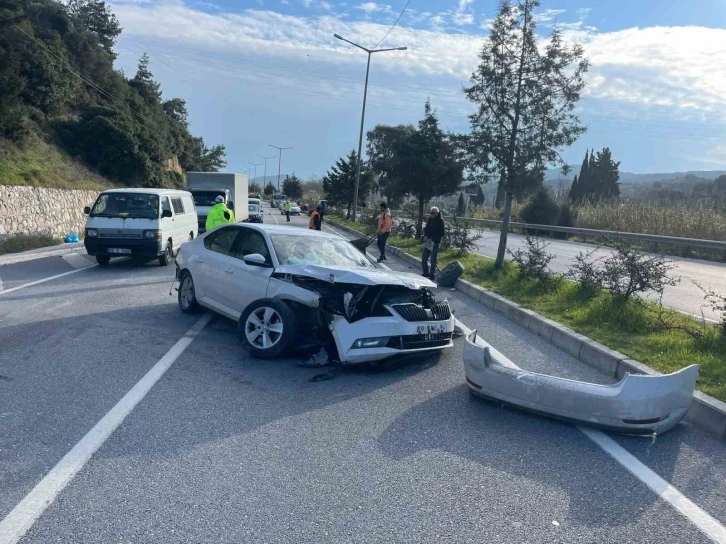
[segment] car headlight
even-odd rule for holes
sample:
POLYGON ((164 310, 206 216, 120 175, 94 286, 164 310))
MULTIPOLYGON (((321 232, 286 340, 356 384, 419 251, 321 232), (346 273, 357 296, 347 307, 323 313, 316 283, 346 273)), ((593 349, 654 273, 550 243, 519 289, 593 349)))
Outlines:
POLYGON ((98 236, 98 232, 97 229, 86 229, 86 237, 96 237, 98 236))
POLYGON ((381 347, 385 347, 388 342, 390 337, 377 337, 373 338, 366 338, 358 339, 352 344, 352 349, 361 349, 381 347))
POLYGON ((161 231, 155 230, 147 230, 145 231, 144 231, 143 235, 145 239, 161 239, 161 231))

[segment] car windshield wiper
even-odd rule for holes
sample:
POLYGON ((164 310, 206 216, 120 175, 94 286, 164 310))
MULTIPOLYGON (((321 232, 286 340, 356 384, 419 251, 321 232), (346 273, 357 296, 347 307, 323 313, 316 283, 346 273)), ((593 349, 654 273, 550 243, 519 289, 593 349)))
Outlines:
POLYGON ((90 216, 93 217, 116 217, 120 216, 118 214, 102 213, 91 213, 90 216))

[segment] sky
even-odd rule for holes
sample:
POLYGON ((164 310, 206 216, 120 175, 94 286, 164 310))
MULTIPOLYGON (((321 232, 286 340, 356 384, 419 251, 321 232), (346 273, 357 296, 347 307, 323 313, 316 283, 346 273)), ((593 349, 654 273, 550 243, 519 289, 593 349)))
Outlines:
MULTIPOLYGON (((333 37, 334 32, 367 47, 408 47, 404 50, 372 54, 365 124, 366 131, 378 124, 416 123, 422 116, 425 101, 429 97, 444 129, 466 133, 471 106, 461 91, 467 85, 497 6, 497 0, 411 0, 395 28, 391 29, 408 0, 363 1, 345 0, 109 0, 124 30, 117 43, 117 66, 132 77, 139 57, 147 51, 155 79, 161 83, 165 98, 182 97, 187 101, 192 132, 210 144, 225 144, 229 171, 246 172, 248 168, 262 177, 266 161, 268 176, 278 172, 278 151, 269 145, 293 148, 282 153, 282 174, 295 172, 300 178, 322 177, 339 156, 357 148, 366 64, 366 53, 333 37)), ((561 155, 569 164, 579 164, 587 148, 610 148, 624 171, 639 173, 726 169, 726 0, 543 0, 537 11, 539 33, 544 37, 557 23, 569 42, 582 44, 592 65, 586 76, 587 87, 576 110, 589 130, 561 155)))

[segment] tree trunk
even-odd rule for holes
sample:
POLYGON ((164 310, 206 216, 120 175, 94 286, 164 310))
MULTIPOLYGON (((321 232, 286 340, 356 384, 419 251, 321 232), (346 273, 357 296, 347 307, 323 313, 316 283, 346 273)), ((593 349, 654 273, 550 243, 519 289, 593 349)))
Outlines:
POLYGON ((505 205, 498 249, 495 265, 497 269, 503 267, 506 250, 508 231, 512 207, 513 193, 507 191, 505 205))
POLYGON ((350 220, 351 214, 351 204, 349 201, 347 208, 347 212, 346 219, 350 220))
POLYGON ((422 235, 423 228, 422 226, 424 210, 424 202, 422 198, 419 198, 418 203, 418 214, 416 226, 416 235, 419 239, 422 235))

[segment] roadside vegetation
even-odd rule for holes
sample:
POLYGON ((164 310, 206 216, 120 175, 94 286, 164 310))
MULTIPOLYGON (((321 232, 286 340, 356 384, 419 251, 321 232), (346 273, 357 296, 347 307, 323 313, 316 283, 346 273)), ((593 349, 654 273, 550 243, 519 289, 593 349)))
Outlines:
POLYGON ((0 238, 0 255, 25 251, 60 244, 63 240, 46 235, 29 235, 20 234, 7 237, 0 238))
MULTIPOLYGON (((664 373, 672 372, 691 364, 701 364, 697 389, 726 402, 726 308, 723 312, 724 323, 718 326, 704 323, 655 303, 645 301, 637 295, 645 289, 662 287, 661 283, 675 280, 669 276, 667 260, 658 257, 654 260, 628 248, 621 258, 610 267, 610 277, 587 276, 581 269, 572 273, 573 282, 561 275, 549 273, 546 269, 547 252, 541 241, 533 241, 530 250, 519 256, 520 263, 531 263, 531 269, 506 260, 503 267, 497 268, 493 259, 481 255, 463 252, 454 247, 439 252, 439 268, 444 267, 455 260, 461 262, 465 269, 463 278, 503 296, 664 373), (632 292, 628 289, 611 289, 616 285, 627 286, 628 282, 617 282, 637 258, 640 263, 637 270, 650 270, 640 292, 632 292)), ((415 237, 403 237, 399 233, 391 236, 388 244, 416 256, 421 254, 421 241, 415 237)), ((365 216, 359 224, 338 216, 332 220, 371 235, 375 232, 372 220, 365 216)), ((711 303, 726 307, 724 295, 712 294, 711 303)), ((580 262, 587 263, 587 256, 583 256, 580 262)))

